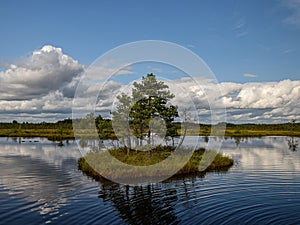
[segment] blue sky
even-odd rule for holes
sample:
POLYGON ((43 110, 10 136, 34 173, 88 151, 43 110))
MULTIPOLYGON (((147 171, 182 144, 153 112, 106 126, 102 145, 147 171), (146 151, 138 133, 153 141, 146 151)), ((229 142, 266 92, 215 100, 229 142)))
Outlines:
POLYGON ((293 1, 238 1, 234 0, 222 1, 111 1, 0 1, 0 25, 1 29, 0 44, 0 57, 1 63, 11 61, 28 54, 34 50, 48 44, 63 48, 63 51, 83 64, 89 64, 106 51, 121 44, 138 40, 153 39, 171 41, 191 49, 206 61, 216 75, 219 81, 233 81, 237 82, 260 81, 275 81, 285 79, 298 79, 300 70, 299 66, 300 52, 300 19, 299 4, 292 5, 293 1), (253 74, 257 77, 244 77, 243 74, 253 74), (296 21, 288 20, 293 16, 296 21))
MULTIPOLYGON (((300 108, 298 103, 300 99, 300 0, 258 0, 240 1, 236 0, 178 1, 115 1, 42 1, 38 0, 18 1, 2 0, 0 4, 0 89, 0 121, 13 119, 29 121, 54 120, 70 117, 74 92, 80 75, 85 68, 105 52, 120 45, 141 40, 160 40, 173 42, 189 49, 201 57, 209 66, 224 89, 224 96, 219 96, 218 100, 226 104, 229 122, 284 122, 293 118, 300 119, 300 108)), ((107 98, 102 103, 101 110, 108 112, 113 100, 111 93, 118 93, 123 84, 124 76, 119 83, 114 80, 106 85, 107 93, 101 93, 107 98)), ((200 99, 202 91, 182 80, 177 83, 191 89, 193 95, 200 99)), ((151 68, 159 75, 165 73, 157 68, 151 68)), ((134 74, 132 70, 128 74, 134 74)))

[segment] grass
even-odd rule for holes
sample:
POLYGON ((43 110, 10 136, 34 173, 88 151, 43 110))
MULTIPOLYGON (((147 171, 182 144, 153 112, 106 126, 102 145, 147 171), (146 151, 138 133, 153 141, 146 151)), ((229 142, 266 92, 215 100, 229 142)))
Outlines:
MULTIPOLYGON (((69 120, 67 124, 60 123, 34 124, 22 124, 0 123, 0 137, 44 137, 50 140, 58 140, 75 139, 74 132, 72 126, 72 121, 69 120)), ((300 137, 300 123, 290 124, 292 123, 278 124, 233 124, 227 123, 226 126, 225 137, 251 137, 274 136, 291 136, 300 137)), ((200 131, 197 129, 190 129, 186 136, 194 136, 198 135, 203 136, 214 136, 211 133, 211 125, 200 124, 200 131)), ((97 134, 89 129, 77 129, 76 137, 89 138, 96 138, 97 134)), ((108 132, 104 132, 106 136, 103 136, 103 132, 99 132, 102 139, 116 139, 116 136, 110 128, 108 132)), ((181 133, 180 124, 177 124, 177 131, 180 136, 181 133)))
MULTIPOLYGON (((0 137, 42 137, 47 138, 54 141, 62 139, 62 140, 75 139, 74 134, 72 129, 63 129, 62 131, 59 129, 0 129, 0 137)), ((275 136, 291 136, 300 137, 300 131, 276 130, 250 130, 230 129, 226 129, 225 137, 252 137, 275 136)), ((91 134, 87 131, 81 131, 78 135, 83 138, 96 138, 95 134, 91 134)), ((200 130, 199 136, 210 136, 210 130, 200 130)), ((115 135, 111 134, 108 139, 116 139, 115 135)), ((187 136, 192 135, 198 135, 195 133, 193 134, 187 134, 187 136)))
MULTIPOLYGON (((48 138, 48 139, 53 141, 64 140, 74 140, 75 138, 74 132, 73 129, 49 129, 45 128, 35 129, 27 129, 23 128, 21 129, 16 129, 12 128, 10 129, 0 129, 0 137, 39 137, 48 138)), ((94 132, 87 129, 79 129, 81 130, 77 130, 76 136, 82 138, 98 138, 98 135, 94 133, 94 132)), ((113 134, 108 134, 106 139, 116 139, 116 136, 113 134)))
POLYGON ((242 130, 230 129, 226 129, 225 136, 232 137, 253 137, 272 136, 291 136, 300 137, 300 131, 296 131, 280 130, 242 130))
MULTIPOLYGON (((48 139, 53 141, 66 140, 74 140, 75 138, 73 129, 52 129, 43 128, 39 129, 0 129, 0 137, 39 137, 48 138, 48 139)), ((88 130, 81 129, 83 130, 78 131, 77 135, 81 138, 98 138, 96 137, 98 136, 88 130)), ((108 135, 108 139, 115 139, 115 135, 108 135)))
MULTIPOLYGON (((110 164, 110 168, 107 168, 107 164, 100 163, 100 161, 106 161, 106 156, 104 152, 89 152, 86 156, 79 159, 78 162, 78 168, 84 173, 93 178, 97 180, 106 180, 106 178, 96 171, 105 171, 105 173, 108 177, 118 179, 137 179, 144 175, 141 174, 133 169, 130 171, 124 171, 124 168, 119 167, 119 165, 115 164, 110 164), (129 174, 134 177, 128 177, 128 173, 129 174)), ((172 154, 174 148, 167 146, 159 146, 151 150, 151 155, 149 156, 148 152, 144 152, 132 150, 127 154, 127 148, 121 148, 113 150, 109 150, 110 154, 120 161, 130 165, 141 166, 150 166, 162 161, 172 154)), ((192 155, 188 162, 179 170, 178 170, 174 176, 179 176, 191 174, 195 174, 199 173, 199 164, 203 157, 205 150, 203 149, 197 149, 192 155)), ((233 161, 230 157, 221 155, 216 153, 216 155, 212 163, 203 171, 200 173, 211 171, 226 171, 233 165, 233 161)), ((156 176, 164 175, 164 171, 168 171, 168 169, 162 168, 159 172, 160 174, 152 173, 156 176)), ((149 177, 151 177, 151 171, 149 171, 149 177)), ((176 159, 174 157, 175 163, 177 163, 176 159)), ((178 162, 180 163, 180 159, 178 162)))
MULTIPOLYGON (((247 129, 247 127, 242 127, 242 129, 237 127, 233 127, 227 126, 224 135, 226 137, 254 137, 273 136, 291 136, 300 137, 300 130, 289 130, 285 128, 279 129, 281 128, 271 130, 267 127, 263 128, 258 125, 257 126, 251 129, 247 129)), ((206 127, 202 128, 200 125, 200 131, 196 131, 191 133, 188 133, 187 136, 197 136, 195 135, 204 136, 213 136, 211 133, 211 129, 206 127)), ((177 130, 178 134, 181 134, 181 130, 179 129, 177 130)))
POLYGON ((50 140, 56 141, 57 140, 67 140, 74 139, 74 137, 73 130, 69 129, 60 130, 58 129, 0 129, 0 137, 42 137, 47 138, 50 140))

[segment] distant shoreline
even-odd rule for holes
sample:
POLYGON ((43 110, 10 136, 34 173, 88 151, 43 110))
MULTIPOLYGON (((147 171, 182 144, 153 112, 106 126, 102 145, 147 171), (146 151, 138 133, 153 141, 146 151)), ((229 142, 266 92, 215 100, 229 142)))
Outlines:
MULTIPOLYGON (((53 123, 48 123, 44 122, 40 123, 19 123, 15 121, 11 123, 0 123, 0 137, 22 137, 26 138, 35 137, 40 137, 47 138, 54 141, 69 140, 74 140, 75 138, 73 128, 73 124, 71 118, 53 123)), ((224 123, 224 128, 226 125, 226 130, 216 135, 232 138, 274 136, 287 136, 300 137, 300 123, 267 124, 238 124, 224 123)), ((200 124, 200 131, 196 131, 191 133, 187 133, 186 136, 196 136, 196 135, 209 137, 210 136, 216 136, 211 133, 211 125, 204 124, 200 124)), ((117 139, 113 131, 112 126, 110 129, 102 130, 97 126, 100 138, 104 140, 107 139, 117 139)), ((79 134, 75 134, 83 138, 96 138, 95 134, 87 129, 81 129, 79 134)), ((181 123, 175 123, 179 137, 181 134, 181 123)), ((110 126, 111 121, 106 118, 107 126, 110 126)))
MULTIPOLYGON (((13 137, 32 138, 37 137, 46 138, 52 141, 69 140, 73 140, 75 139, 74 135, 73 130, 63 130, 62 135, 60 130, 54 129, 51 130, 47 129, 38 129, 40 130, 32 129, 27 129, 15 132, 17 131, 10 129, 0 129, 0 137, 13 137)), ((295 131, 291 132, 291 131, 280 130, 276 131, 262 130, 233 130, 231 129, 226 131, 224 135, 218 135, 230 138, 245 138, 271 136, 287 136, 300 137, 300 131, 295 131)), ((87 134, 82 134, 81 138, 91 139, 93 138, 97 138, 97 136, 87 134)), ((211 134, 208 132, 201 132, 200 130, 199 136, 205 136, 203 137, 216 136, 211 134)), ((189 134, 185 136, 195 136, 198 134, 189 134)), ((111 138, 106 139, 116 139, 114 135, 111 135, 111 138)))

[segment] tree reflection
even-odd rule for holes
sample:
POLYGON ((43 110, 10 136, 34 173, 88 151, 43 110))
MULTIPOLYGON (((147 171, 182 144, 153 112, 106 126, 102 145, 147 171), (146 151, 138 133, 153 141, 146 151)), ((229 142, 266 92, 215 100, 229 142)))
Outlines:
POLYGON ((103 182, 101 185, 101 191, 99 191, 99 197, 106 201, 112 201, 113 205, 119 212, 121 217, 125 220, 130 224, 176 224, 180 223, 174 213, 174 207, 177 200, 177 193, 175 188, 171 188, 163 189, 159 185, 155 184, 144 186, 131 186, 112 183, 107 183, 103 182))
POLYGON ((288 145, 290 150, 292 151, 296 151, 298 146, 298 142, 299 141, 295 140, 294 133, 296 120, 294 119, 293 118, 290 122, 290 129, 292 134, 291 138, 288 139, 288 145))
POLYGON ((241 137, 234 137, 235 143, 238 148, 239 146, 241 141, 241 137))
POLYGON ((289 149, 290 150, 294 152, 295 151, 297 151, 298 145, 298 141, 294 139, 296 138, 293 136, 292 137, 288 139, 288 143, 289 149))

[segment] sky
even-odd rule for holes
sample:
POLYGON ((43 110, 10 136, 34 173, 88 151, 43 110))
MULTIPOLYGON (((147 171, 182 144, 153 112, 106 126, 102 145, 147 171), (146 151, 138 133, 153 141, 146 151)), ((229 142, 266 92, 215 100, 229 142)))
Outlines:
MULTIPOLYGON (((114 1, 14 1, 2 0, 0 4, 0 25, 1 29, 0 42, 0 121, 53 121, 71 117, 72 102, 78 81, 88 66, 104 53, 123 44, 143 40, 161 40, 175 43, 189 49, 203 59, 212 71, 222 89, 223 94, 216 99, 226 106, 228 122, 251 122, 264 123, 285 122, 293 118, 300 119, 300 109, 298 105, 300 94, 300 0, 267 0, 239 1, 235 0, 219 1, 212 0, 208 1, 114 1)), ((106 114, 114 100, 112 96, 124 86, 123 82, 111 81, 106 87, 108 94, 103 107, 98 110, 106 114)), ((191 95, 201 100, 201 90, 190 83, 191 95)), ((130 67, 126 74, 136 74, 135 67, 130 67)), ((184 86, 187 82, 177 78, 176 84, 184 86)), ((152 71, 159 75, 167 72, 152 68, 152 71)), ((216 87, 212 84, 208 84, 212 90, 216 87)))

